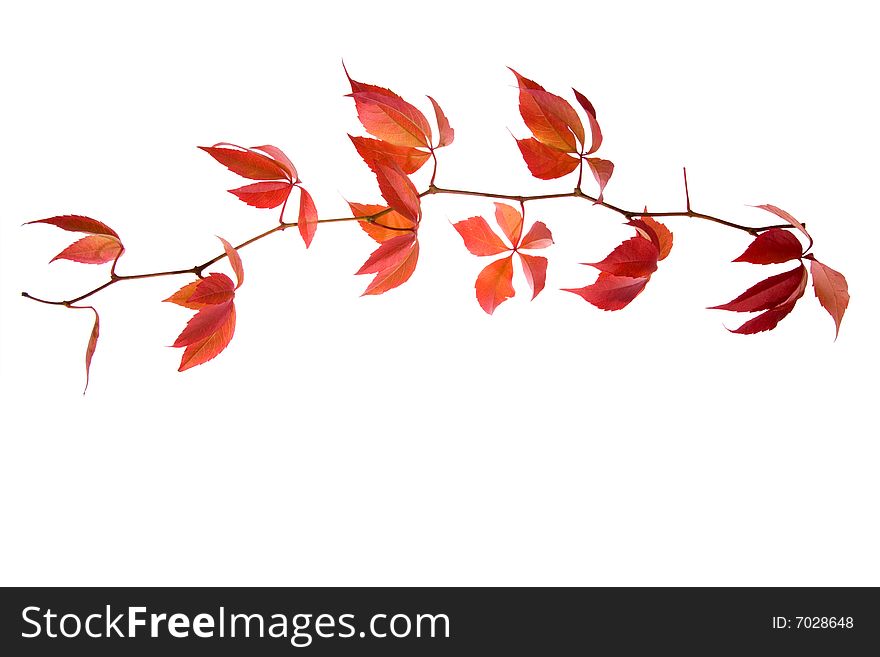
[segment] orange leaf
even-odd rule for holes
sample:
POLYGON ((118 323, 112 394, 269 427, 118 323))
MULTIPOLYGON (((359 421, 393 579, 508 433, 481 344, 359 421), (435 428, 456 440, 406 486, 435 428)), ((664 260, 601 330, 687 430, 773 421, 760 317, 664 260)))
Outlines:
POLYGON ((97 310, 93 307, 89 306, 87 308, 93 311, 95 316, 95 321, 87 345, 85 358, 86 376, 86 381, 83 393, 84 395, 89 385, 90 369, 93 356, 95 352, 99 335, 99 316, 97 310))
POLYGON ((206 305, 200 309, 189 321, 172 346, 176 348, 187 346, 201 342, 213 335, 224 325, 228 318, 230 312, 234 312, 234 302, 230 300, 223 303, 206 305))
POLYGON ((595 263, 582 263, 596 268, 604 272, 618 276, 633 278, 649 277, 657 268, 658 257, 659 253, 656 245, 649 240, 637 236, 625 241, 613 250, 603 261, 595 263))
POLYGON ((213 331, 201 340, 188 344, 182 356, 179 368, 181 372, 206 362, 214 358, 226 348, 234 335, 236 320, 236 312, 233 302, 219 306, 208 306, 193 318, 192 322, 202 313, 215 308, 226 308, 226 313, 222 323, 216 324, 213 331))
POLYGON ((596 202, 602 202, 604 190, 609 181, 614 169, 614 165, 611 161, 598 158, 586 158, 586 161, 594 176, 599 186, 599 194, 596 202))
POLYGON ((577 100, 586 112, 590 124, 592 141, 591 145, 586 154, 590 154, 598 150, 601 145, 603 139, 600 127, 597 121, 595 109, 591 102, 581 93, 575 89, 572 89, 577 100))
POLYGON ((547 145, 565 152, 576 153, 578 149, 576 139, 582 144, 584 140, 584 129, 579 117, 571 105, 560 97, 550 93, 533 81, 525 78, 511 68, 517 79, 520 88, 519 107, 522 118, 537 140, 547 145))
POLYGON ((236 276, 237 282, 235 289, 237 289, 242 285, 244 278, 243 266, 241 258, 235 247, 223 238, 218 236, 224 247, 225 252, 232 268, 236 276))
POLYGON ((396 95, 389 95, 372 91, 358 91, 349 95, 355 100, 358 117, 367 132, 382 140, 398 146, 429 147, 432 133, 426 118, 419 110, 396 95))
POLYGON ((371 255, 361 268, 357 271, 355 275, 375 273, 376 275, 362 295, 377 295, 399 286, 408 280, 414 271, 418 260, 419 246, 415 233, 409 233, 400 235, 382 243, 371 255))
POLYGON ((193 310, 198 310, 208 305, 216 305, 231 301, 234 297, 235 286, 229 277, 221 273, 212 273, 208 276, 192 282, 182 287, 170 297, 164 300, 193 310))
POLYGON ((281 205, 287 200, 293 185, 288 181, 266 181, 251 184, 228 191, 247 204, 259 208, 273 208, 281 205))
POLYGON ((399 166, 404 173, 412 174, 419 170, 430 157, 430 153, 410 146, 398 146, 379 140, 349 135, 356 149, 370 169, 375 172, 376 162, 380 160, 390 160, 399 166))
POLYGON ((314 202, 310 194, 304 188, 300 187, 300 203, 298 219, 298 229, 307 249, 308 248, 316 232, 318 224, 318 213, 314 202))
POLYGON ((375 174, 383 197, 391 208, 417 224, 421 218, 420 198, 415 186, 397 164, 389 160, 376 162, 375 174))
POLYGON ((548 247, 554 243, 549 228, 543 222, 537 221, 533 225, 522 239, 518 249, 536 249, 548 247))
POLYGON ((847 282, 843 274, 821 263, 810 254, 805 257, 810 260, 810 268, 813 280, 814 292, 820 303, 834 320, 836 328, 835 339, 837 338, 842 320, 850 299, 847 282))
POLYGON ((520 260, 528 283, 533 292, 532 300, 543 290, 546 280, 546 272, 548 264, 547 258, 540 256, 536 256, 519 253, 520 260))
POLYGON ((427 96, 434 108, 439 132, 439 140, 437 148, 444 147, 452 143, 454 139, 454 131, 439 104, 431 96, 427 96))
POLYGON ((106 235, 88 235, 72 244, 54 257, 50 262, 60 259, 64 259, 87 264, 101 264, 112 261, 119 257, 123 251, 123 247, 117 237, 106 235))
MULTIPOLYGON (((361 227, 371 238, 380 243, 384 242, 401 235, 402 230, 394 230, 394 228, 412 230, 417 226, 413 221, 394 211, 390 210, 373 222, 366 220, 358 222, 361 227)), ((389 208, 385 206, 348 202, 354 217, 371 217, 389 208)))
POLYGON ((627 223, 635 228, 644 237, 650 240, 657 246, 659 253, 658 260, 662 260, 667 257, 671 250, 673 242, 673 234, 666 226, 647 215, 647 208, 645 208, 645 214, 639 218, 630 220, 627 223))
POLYGON ((77 215, 64 215, 28 222, 24 225, 43 223, 53 225, 67 231, 78 232, 100 235, 106 235, 119 238, 118 234, 112 229, 104 223, 88 217, 77 215))
POLYGON ((284 167, 269 156, 232 144, 222 142, 210 147, 198 147, 210 155, 219 162, 235 173, 246 178, 258 180, 280 180, 291 177, 284 167))
POLYGON ((641 277, 635 278, 618 276, 601 271, 596 281, 592 284, 581 288, 564 290, 578 295, 591 304, 603 310, 610 311, 620 310, 625 307, 637 297, 644 289, 648 282, 650 277, 641 277))
POLYGON ((545 145, 533 138, 518 139, 517 143, 524 160, 533 176, 540 179, 547 180, 559 178, 572 172, 577 168, 579 160, 568 154, 545 145))
POLYGON ((491 315, 500 304, 515 295, 515 291, 512 285, 513 266, 512 253, 511 255, 493 262, 488 265, 481 271, 476 280, 475 287, 478 302, 485 312, 491 315))
POLYGON ((504 203, 495 202, 496 209, 495 213, 496 221, 510 242, 512 248, 517 248, 522 234, 523 222, 522 214, 515 208, 504 203))
POLYGON ((467 249, 473 254, 479 256, 486 256, 495 255, 511 250, 489 226, 485 219, 479 215, 458 222, 453 225, 462 238, 467 249))
POLYGON ((288 174, 292 182, 298 182, 298 174, 293 164, 282 150, 272 145, 265 145, 250 147, 254 150, 260 150, 267 154, 279 164, 288 174))

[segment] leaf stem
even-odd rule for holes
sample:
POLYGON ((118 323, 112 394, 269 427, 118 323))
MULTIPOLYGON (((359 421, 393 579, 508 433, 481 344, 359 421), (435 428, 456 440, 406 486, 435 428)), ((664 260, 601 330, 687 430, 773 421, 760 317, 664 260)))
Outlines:
MULTIPOLYGON (((433 183, 436 172, 436 156, 434 160, 435 167, 429 187, 419 194, 419 198, 437 194, 472 196, 516 201, 524 208, 525 202, 565 198, 581 198, 606 208, 629 219, 644 214, 644 210, 628 210, 598 199, 582 191, 580 185, 570 192, 530 195, 509 194, 440 187, 433 183)), ((191 274, 201 277, 204 270, 227 257, 226 251, 198 265, 187 268, 137 274, 119 274, 115 273, 116 261, 112 264, 109 280, 98 286, 69 300, 47 300, 22 291, 22 296, 34 301, 50 305, 70 306, 92 296, 121 281, 191 274)), ((740 224, 692 210, 687 190, 685 170, 685 177, 687 209, 682 211, 648 212, 652 217, 687 217, 708 221, 746 232, 754 236, 774 228, 792 229, 790 223, 754 227, 740 224)), ((380 211, 368 216, 319 219, 317 223, 334 223, 356 221, 365 221, 387 229, 405 232, 412 229, 385 225, 375 220, 391 212, 391 207, 380 211)), ((244 241, 236 246, 236 250, 242 249, 271 235, 297 226, 299 222, 284 222, 282 213, 279 224, 244 241)))

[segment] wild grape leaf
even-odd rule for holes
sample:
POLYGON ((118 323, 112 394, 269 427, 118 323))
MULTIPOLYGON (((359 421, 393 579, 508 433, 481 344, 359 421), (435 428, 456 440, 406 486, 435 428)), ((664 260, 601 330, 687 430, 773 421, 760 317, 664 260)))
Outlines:
POLYGON ((613 162, 599 158, 586 158, 586 161, 599 186, 599 194, 596 201, 600 203, 604 200, 603 194, 604 190, 610 179, 614 170, 614 166, 613 162))
POLYGON ((850 299, 847 281, 841 273, 816 260, 811 253, 805 257, 810 260, 810 266, 815 294, 820 303, 831 316, 835 323, 836 330, 835 335, 835 341, 839 333, 839 329, 850 299))
POLYGON ((596 117, 596 113, 593 105, 584 95, 575 89, 572 89, 576 98, 587 114, 591 130, 591 145, 585 154, 591 154, 597 151, 601 145, 603 138, 601 130, 596 117))
POLYGON ((355 275, 370 274, 377 274, 365 290, 362 295, 377 295, 399 286, 408 280, 414 271, 418 261, 419 249, 417 235, 413 232, 399 235, 382 243, 370 256, 361 268, 357 271, 355 275))
POLYGON ((647 278, 656 270, 659 256, 658 247, 650 240, 637 235, 624 242, 617 247, 602 261, 595 263, 582 263, 596 268, 604 272, 618 276, 633 278, 647 278))
POLYGON ((427 96, 432 104, 435 111, 436 120, 438 125, 439 137, 437 148, 444 147, 452 143, 454 139, 454 131, 441 107, 433 97, 427 96))
POLYGON ((302 187, 300 187, 300 204, 297 225, 301 236, 307 249, 309 247, 317 229, 318 223, 318 214, 317 209, 311 195, 302 187))
POLYGON ((64 259, 86 264, 102 264, 113 261, 120 256, 123 251, 123 247, 117 238, 109 235, 89 235, 75 242, 56 255, 50 262, 64 259))
POLYGON ((89 385, 90 373, 90 369, 93 356, 95 352, 99 336, 100 324, 99 316, 97 310, 93 307, 90 306, 86 308, 93 311, 95 316, 95 320, 87 345, 85 357, 86 377, 86 381, 83 393, 84 395, 89 385))
POLYGON ((233 337, 236 323, 236 313, 234 303, 230 301, 223 304, 206 306, 197 313, 190 321, 175 343, 175 347, 185 347, 178 371, 184 371, 213 359, 227 347, 233 337))
POLYGON ((462 238, 467 249, 473 254, 479 256, 488 256, 495 255, 511 250, 490 227, 484 218, 480 216, 475 216, 458 222, 453 225, 462 238))
POLYGON ((770 264, 781 263, 800 258, 802 254, 802 246, 799 240, 788 230, 777 228, 773 228, 758 235, 741 256, 736 258, 733 262, 746 262, 754 264, 770 264))
POLYGON ((727 329, 732 333, 748 335, 770 330, 774 329, 783 318, 790 314, 796 303, 793 301, 770 309, 747 321, 737 329, 727 329))
MULTIPOLYGON (((375 241, 381 243, 401 235, 403 230, 411 231, 415 229, 416 223, 397 212, 390 210, 374 221, 363 220, 358 222, 362 229, 375 241)), ((381 212, 388 210, 387 206, 349 202, 353 217, 372 217, 381 212)))
POLYGON ((389 160, 398 165, 405 174, 412 174, 419 170, 430 157, 430 153, 410 146, 398 146, 379 140, 364 137, 348 135, 359 154, 371 170, 375 173, 376 161, 389 160))
POLYGON ((198 310, 207 305, 221 304, 233 300, 236 288, 232 280, 223 273, 212 273, 207 276, 185 285, 164 301, 173 303, 189 309, 198 310))
POLYGON ((800 264, 791 270, 768 278, 747 289, 744 293, 727 303, 709 308, 741 312, 755 312, 774 308, 790 301, 792 297, 805 282, 806 269, 800 264))
POLYGON ((571 155, 546 145, 533 138, 516 140, 524 160, 529 170, 533 176, 539 179, 547 180, 559 178, 572 172, 578 167, 579 160, 571 155))
POLYGON ((272 180, 291 180, 292 176, 282 164, 267 155, 236 145, 222 142, 210 147, 197 147, 209 154, 216 160, 238 175, 250 179, 267 181, 272 180))
POLYGON ((376 163, 375 173, 382 196, 392 209, 414 222, 418 223, 421 217, 420 197, 414 185, 398 165, 391 161, 385 160, 376 163))
POLYGON ((398 146, 423 147, 430 148, 432 132, 425 116, 415 107, 398 96, 369 90, 354 92, 348 95, 355 100, 358 117, 367 132, 382 140, 398 146))
POLYGON ((584 141, 584 132, 583 125, 573 107, 564 99, 548 92, 539 84, 522 76, 511 68, 517 79, 520 91, 519 98, 519 107, 522 118, 537 140, 549 146, 565 152, 574 153, 578 151, 578 140, 582 145, 584 141))
POLYGON ((532 297, 532 301, 544 289, 546 280, 546 274, 548 263, 547 258, 540 256, 518 253, 527 282, 533 292, 532 297))
POLYGON ((247 204, 259 208, 273 208, 282 205, 288 198, 292 188, 291 182, 287 181, 265 181, 251 184, 228 191, 247 204))
POLYGON ((223 238, 218 236, 224 247, 224 250, 231 266, 236 276, 237 282, 235 289, 239 288, 243 284, 244 278, 243 264, 240 256, 237 250, 233 245, 223 238))
POLYGON ((80 239, 70 245, 55 256, 50 262, 63 259, 86 264, 102 264, 116 260, 120 257, 124 249, 117 233, 104 223, 81 215, 63 215, 44 219, 27 222, 25 225, 42 223, 52 225, 70 232, 89 233, 86 237, 80 239))
POLYGON ((543 222, 537 221, 532 226, 526 234, 521 240, 518 249, 538 249, 548 247, 554 243, 549 228, 543 222))
POLYGON ((813 242, 812 238, 806 229, 804 225, 787 212, 771 204, 764 204, 752 206, 767 211, 783 219, 801 232, 807 237, 809 243, 808 248, 801 252, 807 252, 812 246, 813 242))
POLYGON ((119 239, 118 233, 102 222, 91 218, 79 215, 62 215, 44 219, 27 222, 25 225, 41 223, 50 224, 67 231, 86 233, 97 235, 106 235, 115 237, 119 239))
POLYGON ((515 291, 512 285, 513 266, 512 255, 495 261, 486 266, 479 274, 476 280, 475 287, 478 302, 485 312, 491 315, 500 304, 515 295, 515 291))
MULTIPOLYGON (((527 281, 533 292, 532 299, 536 297, 544 287, 546 278, 547 258, 520 253, 518 249, 532 249, 545 248, 553 243, 552 234, 545 224, 539 221, 534 223, 525 236, 522 235, 523 217, 517 209, 504 203, 496 203, 496 222, 510 242, 510 247, 491 229, 483 217, 477 216, 452 224, 463 240, 466 247, 473 255, 490 256, 511 251, 518 252, 527 281)), ((492 314, 499 304, 513 296, 512 278, 513 268, 511 255, 493 262, 480 272, 475 285, 478 302, 487 313, 492 314)))
POLYGON ((591 304, 605 311, 613 311, 622 309, 635 299, 644 289, 648 282, 650 277, 630 277, 618 276, 602 271, 594 283, 581 288, 565 289, 564 290, 578 295, 591 304))
POLYGON ((657 246, 659 253, 658 260, 664 260, 669 254, 673 244, 673 233, 663 224, 647 214, 647 208, 645 208, 645 214, 638 218, 629 220, 627 223, 635 228, 642 236, 651 241, 657 246))

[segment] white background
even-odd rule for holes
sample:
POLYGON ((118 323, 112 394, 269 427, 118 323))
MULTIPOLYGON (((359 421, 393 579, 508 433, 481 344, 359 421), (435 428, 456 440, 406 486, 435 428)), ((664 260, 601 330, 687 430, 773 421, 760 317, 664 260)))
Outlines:
POLYGON ((877 294, 877 46, 867 3, 643 3, 560 3, 149 3, 6 3, 1 11, 0 268, 2 407, 0 582, 4 584, 247 585, 636 585, 878 585, 877 294), (356 79, 392 88, 430 115, 429 93, 443 105, 456 131, 456 143, 441 153, 439 184, 513 193, 566 191, 574 182, 531 180, 510 135, 525 136, 509 65, 567 98, 573 85, 594 101, 606 140, 599 154, 618 164, 605 196, 619 206, 674 210, 683 207, 681 165, 687 165, 695 209, 760 226, 774 218, 745 204, 775 203, 808 223, 819 259, 847 274, 853 299, 836 344, 832 323, 810 290, 774 332, 751 337, 728 334, 744 317, 704 308, 728 301, 757 280, 785 268, 730 263, 748 244, 748 235, 703 222, 670 218, 676 246, 640 298, 620 313, 604 313, 558 288, 587 285, 596 273, 576 263, 599 260, 628 235, 617 215, 575 200, 529 205, 527 218, 547 221, 555 236, 546 291, 531 304, 519 271, 516 296, 489 318, 473 299, 473 280, 487 261, 468 254, 448 222, 493 211, 487 199, 438 197, 425 200, 419 269, 404 287, 377 298, 358 298, 369 278, 351 276, 375 246, 354 224, 321 226, 308 252, 293 230, 242 250, 247 279, 237 298, 238 326, 230 349, 208 364, 178 375, 179 350, 168 348, 192 313, 160 301, 188 280, 179 278, 122 283, 93 298, 103 317, 89 394, 81 396, 89 314, 28 302, 19 292, 66 299, 105 280, 106 267, 47 261, 76 236, 22 222, 63 213, 83 213, 113 225, 127 246, 120 273, 193 266, 218 252, 217 233, 236 243, 274 224, 276 212, 249 208, 223 190, 245 183, 195 148, 219 141, 279 145, 291 156, 324 218, 347 214, 345 199, 377 203, 378 189, 345 134, 361 134, 340 59, 356 79))

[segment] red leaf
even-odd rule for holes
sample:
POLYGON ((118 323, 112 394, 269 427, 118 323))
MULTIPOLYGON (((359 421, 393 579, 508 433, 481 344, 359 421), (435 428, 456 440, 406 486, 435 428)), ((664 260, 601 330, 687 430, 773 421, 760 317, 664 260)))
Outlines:
POLYGON ((649 277, 657 268, 659 253, 657 246, 651 241, 640 236, 629 239, 618 246, 603 261, 596 263, 582 263, 596 268, 604 272, 618 276, 633 278, 649 277))
POLYGON ((198 147, 235 173, 243 177, 256 180, 282 180, 290 177, 287 171, 277 162, 268 156, 236 145, 224 143, 218 143, 211 147, 198 147))
POLYGON ((289 195, 293 185, 288 181, 269 181, 267 182, 258 182, 234 189, 228 191, 247 204, 259 208, 273 208, 282 205, 289 195))
POLYGON ((782 319, 788 315, 794 308, 796 301, 793 301, 773 308, 747 321, 738 328, 734 330, 728 329, 730 332, 738 334, 753 334, 774 329, 782 319))
POLYGON ((420 198, 416 189, 410 180, 396 163, 386 160, 377 162, 375 172, 382 195, 390 207, 417 224, 421 216, 420 198))
POLYGON ((813 243, 812 237, 810 235, 807 231, 804 225, 787 212, 773 205, 767 204, 752 206, 772 213, 781 218, 803 233, 809 239, 809 244, 807 248, 802 251, 802 253, 807 251, 812 247, 813 243))
POLYGON ((603 202, 603 197, 604 189, 608 183, 613 173, 614 165, 611 161, 598 158, 586 158, 586 161, 594 176, 599 186, 599 194, 596 202, 603 202))
POLYGON ((753 312, 771 309, 791 301, 799 289, 801 295, 806 281, 806 268, 800 263, 795 269, 768 278, 751 287, 732 301, 722 305, 709 308, 712 309, 719 309, 737 312, 753 312))
POLYGON ((502 203, 495 202, 496 209, 495 213, 496 221, 503 232, 510 242, 512 249, 518 247, 522 233, 523 223, 523 219, 522 214, 512 206, 502 203))
POLYGON ((414 271, 418 260, 419 246, 415 233, 405 233, 382 243, 371 255, 361 268, 356 273, 357 275, 375 273, 376 275, 362 295, 377 295, 399 286, 408 280, 414 271))
POLYGON ((218 236, 224 247, 225 252, 232 268, 236 276, 237 282, 235 289, 237 289, 243 284, 244 278, 243 266, 241 258, 237 250, 233 245, 223 238, 218 236))
POLYGON ((264 145, 262 146, 254 146, 252 149, 260 150, 267 154, 277 162, 289 175, 292 182, 299 182, 298 174, 293 164, 282 150, 272 145, 264 145))
POLYGON ((427 96, 433 106, 438 126, 439 134, 439 140, 437 148, 444 147, 452 143, 454 139, 454 132, 446 116, 437 102, 431 96, 427 96))
POLYGON ((300 203, 298 219, 298 229, 307 249, 308 248, 316 232, 318 223, 318 213, 312 197, 304 188, 300 187, 300 203))
POLYGON ((535 82, 524 77, 511 68, 517 79, 520 88, 519 107, 522 118, 537 140, 547 145, 565 152, 577 153, 577 141, 584 142, 584 129, 579 117, 569 103, 562 98, 548 92, 535 82))
POLYGON ((492 262, 484 268, 477 277, 475 285, 477 300, 485 312, 491 315, 500 304, 515 295, 515 291, 512 285, 513 266, 512 255, 492 262))
POLYGON ((746 262, 754 264, 770 264, 781 263, 800 258, 802 253, 802 246, 799 240, 790 232, 784 229, 774 228, 758 235, 742 255, 737 258, 732 262, 746 262))
POLYGON ((634 278, 618 276, 601 271, 595 283, 582 288, 562 290, 571 292, 580 296, 588 302, 602 310, 611 311, 622 309, 631 302, 642 292, 649 281, 649 277, 634 278))
POLYGON ((28 222, 24 225, 43 223, 53 225, 67 231, 87 233, 98 235, 106 235, 119 238, 117 233, 104 223, 88 217, 77 215, 64 215, 28 222))
POLYGON ((536 256, 519 253, 519 255, 525 276, 528 283, 533 292, 532 300, 543 290, 546 280, 546 272, 548 264, 547 258, 540 256, 536 256))
POLYGON ((374 91, 358 91, 349 95, 355 100, 358 117, 367 132, 382 140, 398 146, 430 147, 432 132, 427 120, 419 110, 396 95, 390 95, 374 91))
POLYGON ((590 154, 598 150, 601 145, 603 137, 597 120, 595 110, 592 104, 585 96, 575 89, 573 89, 574 95, 587 114, 591 130, 592 142, 587 154, 590 154))
POLYGON ((400 99, 398 95, 388 89, 374 85, 369 84, 356 81, 351 78, 343 61, 343 68, 347 78, 349 81, 353 93, 362 92, 372 92, 377 93, 395 98, 400 99))
POLYGON ((87 345, 85 358, 86 376, 86 381, 83 393, 84 395, 89 385, 90 369, 93 356, 95 352, 99 335, 99 316, 97 310, 92 307, 87 307, 94 312, 95 320, 87 345))
POLYGON ((183 371, 204 363, 214 358, 227 347, 234 334, 236 319, 235 307, 231 301, 221 306, 209 306, 196 315, 191 322, 195 320, 200 314, 212 309, 223 307, 227 309, 224 321, 220 324, 206 337, 200 341, 189 344, 183 353, 178 371, 183 371))
MULTIPOLYGON (((371 238, 380 243, 387 241, 402 234, 402 230, 393 230, 397 228, 413 231, 416 225, 413 221, 394 211, 390 210, 381 216, 373 222, 366 220, 358 222, 361 227, 371 238)), ((388 209, 387 206, 363 204, 348 202, 354 217, 370 217, 388 209)))
POLYGON ((103 264, 114 260, 120 256, 123 251, 123 247, 117 237, 106 235, 88 235, 72 244, 54 257, 50 262, 60 259, 64 259, 87 264, 103 264))
POLYGON ((568 154, 545 145, 533 138, 516 140, 524 160, 533 176, 540 179, 547 180, 559 178, 570 173, 577 168, 579 160, 568 154))
POLYGON ((813 280, 814 291, 820 303, 833 318, 836 328, 835 339, 837 338, 842 320, 850 299, 847 282, 844 275, 821 263, 811 255, 806 256, 810 261, 810 268, 813 280))
POLYGON ((453 225, 462 238, 467 249, 473 254, 479 256, 491 256, 511 250, 490 227, 484 218, 480 216, 475 216, 458 222, 453 225))
POLYGON ((234 304, 232 300, 222 303, 205 305, 191 318, 172 346, 176 348, 188 346, 205 340, 218 331, 226 322, 230 313, 234 311, 234 304))
POLYGON ((647 239, 651 240, 657 247, 659 252, 658 260, 662 260, 667 257, 671 250, 673 242, 673 234, 665 225, 657 221, 647 214, 647 208, 645 208, 645 214, 639 218, 630 220, 627 223, 632 226, 647 239))
POLYGON ((376 162, 382 160, 390 160, 399 166, 404 173, 412 174, 419 170, 430 157, 430 153, 408 146, 398 146, 379 140, 349 135, 356 149, 370 169, 375 172, 376 162))
POLYGON ((553 244, 552 234, 547 226, 543 222, 537 221, 532 226, 523 238, 518 248, 521 249, 534 249, 545 248, 553 244))
POLYGON ((208 276, 192 282, 182 287, 170 297, 164 300, 194 310, 198 310, 208 305, 218 305, 233 300, 235 288, 233 281, 223 273, 212 273, 208 276))

